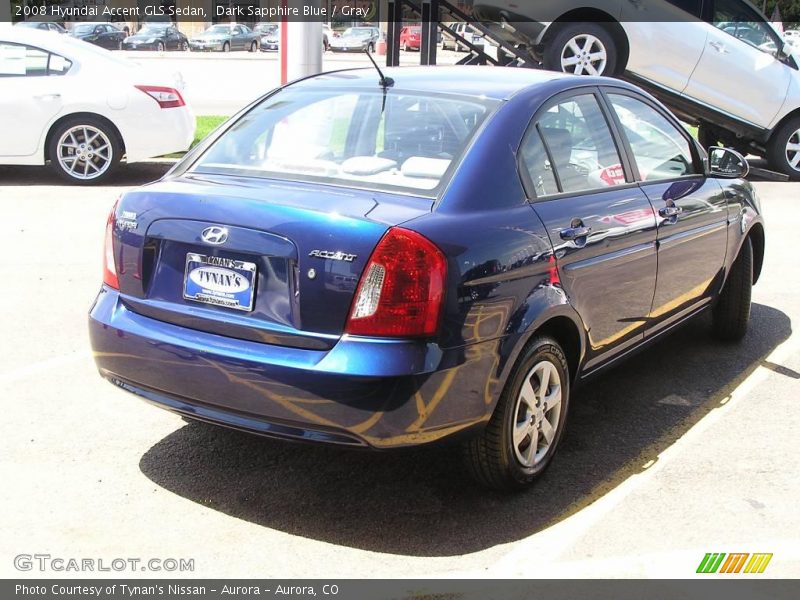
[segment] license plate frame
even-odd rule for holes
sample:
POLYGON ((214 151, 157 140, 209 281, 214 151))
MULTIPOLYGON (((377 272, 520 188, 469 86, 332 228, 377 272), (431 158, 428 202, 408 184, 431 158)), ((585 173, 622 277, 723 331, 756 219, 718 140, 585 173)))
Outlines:
POLYGON ((254 304, 257 275, 257 263, 233 259, 205 255, 189 251, 186 256, 183 283, 183 299, 191 301, 251 313, 254 304), (197 277, 192 277, 192 273, 197 273, 197 277), (247 282, 246 288, 242 282, 247 282))

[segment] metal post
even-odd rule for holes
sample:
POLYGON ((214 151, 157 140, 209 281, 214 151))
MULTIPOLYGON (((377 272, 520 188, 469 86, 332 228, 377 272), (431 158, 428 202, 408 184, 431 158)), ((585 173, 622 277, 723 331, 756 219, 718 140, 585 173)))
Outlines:
POLYGON ((420 62, 421 65, 436 65, 438 41, 439 5, 439 0, 423 0, 421 13, 422 23, 421 33, 420 62))
POLYGON ((402 0, 389 0, 388 5, 387 42, 386 65, 390 67, 393 66, 399 66, 400 62, 400 32, 402 28, 402 0))

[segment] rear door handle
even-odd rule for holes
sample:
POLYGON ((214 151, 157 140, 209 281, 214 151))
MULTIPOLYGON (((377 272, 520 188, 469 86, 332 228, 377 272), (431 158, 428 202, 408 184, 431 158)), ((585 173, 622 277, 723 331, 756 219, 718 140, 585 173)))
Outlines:
POLYGON ((32 96, 36 100, 53 100, 57 99, 61 97, 61 94, 57 93, 51 93, 47 94, 44 94, 32 96))
POLYGON ((729 53, 724 44, 718 41, 713 41, 708 44, 711 46, 718 52, 724 54, 725 54, 729 53))
POLYGON ((562 240, 568 241, 587 237, 591 231, 591 227, 581 225, 576 227, 571 227, 560 230, 559 234, 562 240))
POLYGON ((673 205, 660 208, 658 212, 661 217, 666 218, 677 217, 681 212, 681 208, 673 205))

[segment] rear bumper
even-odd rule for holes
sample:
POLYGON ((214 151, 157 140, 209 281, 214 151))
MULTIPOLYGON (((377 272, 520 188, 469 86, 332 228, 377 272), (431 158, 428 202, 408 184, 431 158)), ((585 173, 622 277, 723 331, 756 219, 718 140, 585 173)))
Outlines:
POLYGON ((297 440, 379 448, 403 447, 435 442, 454 435, 468 433, 484 424, 493 406, 487 382, 496 366, 496 342, 484 342, 481 349, 443 351, 433 343, 342 337, 332 349, 325 351, 286 347, 233 339, 184 328, 136 314, 125 307, 117 292, 103 288, 90 314, 89 330, 96 363, 101 374, 115 384, 163 408, 182 415, 254 433, 297 440))
POLYGON ((161 109, 154 103, 146 115, 147 121, 147 126, 142 126, 131 120, 126 121, 125 127, 120 126, 120 131, 125 142, 127 162, 135 162, 176 152, 180 152, 188 150, 194 138, 196 127, 196 120, 194 114, 189 105, 171 108, 161 109))

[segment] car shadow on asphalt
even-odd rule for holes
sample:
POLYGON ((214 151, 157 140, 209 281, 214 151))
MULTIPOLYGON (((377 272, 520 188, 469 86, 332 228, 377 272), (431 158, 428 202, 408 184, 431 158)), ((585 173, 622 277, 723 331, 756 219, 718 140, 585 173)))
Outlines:
MULTIPOLYGON (((69 183, 60 178, 54 171, 49 168, 40 166, 0 166, 0 187, 7 186, 60 186, 81 187, 81 183, 69 183)), ((128 187, 141 185, 159 179, 175 164, 169 160, 161 162, 143 162, 120 165, 116 172, 111 174, 108 179, 97 185, 115 187, 128 187)), ((89 184, 85 187, 94 187, 94 184, 89 184)))
POLYGON ((475 486, 465 474, 457 447, 441 447, 389 452, 371 452, 275 441, 200 423, 190 423, 159 441, 142 456, 139 469, 154 483, 185 498, 234 517, 294 535, 366 550, 415 556, 454 556, 525 538, 579 511, 641 470, 710 411, 720 407, 735 387, 767 358, 770 352, 791 334, 791 321, 784 313, 765 305, 753 304, 750 333, 742 344, 727 345, 709 338, 710 318, 701 316, 656 345, 574 392, 568 425, 559 453, 540 481, 529 490, 505 495, 475 486))

